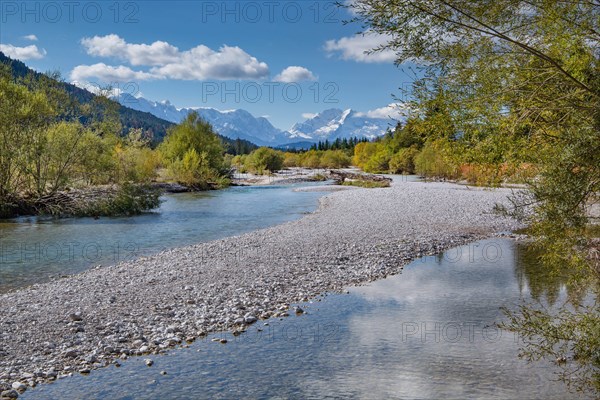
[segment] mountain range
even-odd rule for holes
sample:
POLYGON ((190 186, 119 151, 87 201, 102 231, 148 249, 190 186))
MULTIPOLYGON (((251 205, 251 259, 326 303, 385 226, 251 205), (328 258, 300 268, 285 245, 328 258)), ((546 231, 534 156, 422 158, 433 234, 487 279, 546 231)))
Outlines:
POLYGON ((195 111, 212 125, 219 134, 232 139, 243 139, 261 146, 290 146, 297 143, 300 147, 320 141, 340 139, 355 137, 372 139, 385 134, 388 129, 394 129, 395 121, 389 118, 373 118, 351 109, 342 110, 334 108, 325 110, 306 120, 295 124, 288 130, 282 130, 275 127, 265 117, 256 117, 247 111, 242 109, 221 111, 213 108, 196 107, 190 108, 177 108, 168 101, 157 102, 148 100, 142 97, 136 97, 122 92, 116 99, 124 106, 148 113, 173 123, 178 123, 186 117, 190 112, 195 111))
MULTIPOLYGON (((288 130, 282 130, 275 127, 265 117, 256 117, 242 109, 221 111, 213 108, 196 107, 192 108, 177 108, 168 101, 157 102, 123 93, 114 98, 120 105, 118 110, 124 134, 132 128, 140 128, 157 143, 161 141, 171 126, 182 121, 190 112, 196 111, 215 128, 216 132, 222 137, 228 148, 237 148, 253 149, 253 145, 289 148, 307 148, 314 142, 355 137, 372 139, 382 135, 389 129, 394 127, 395 121, 389 118, 373 118, 354 110, 328 109, 302 122, 296 123, 288 130)), ((20 61, 11 59, 0 51, 0 62, 9 66, 14 77, 23 78, 30 73, 37 80, 42 74, 31 69, 20 61)), ((74 100, 84 104, 92 104, 96 95, 75 85, 65 82, 58 82, 74 100)))
MULTIPOLYGON (((121 133, 126 134, 130 129, 139 128, 156 144, 162 141, 167 132, 170 127, 174 126, 174 120, 161 116, 157 116, 144 110, 137 108, 129 107, 127 103, 124 104, 117 102, 119 116, 123 131, 121 133)), ((29 75, 35 80, 39 79, 44 75, 30 68, 21 61, 9 58, 4 53, 0 52, 0 63, 8 66, 13 77, 18 79, 22 79, 29 75)), ((87 90, 66 82, 61 81, 57 81, 57 85, 66 91, 71 99, 81 104, 86 104, 94 106, 94 100, 97 96, 93 93, 87 90)), ((247 141, 231 139, 226 136, 220 135, 221 138, 228 152, 232 153, 247 152, 256 148, 257 146, 247 141)), ((85 117, 81 117, 81 121, 85 123, 85 117)))

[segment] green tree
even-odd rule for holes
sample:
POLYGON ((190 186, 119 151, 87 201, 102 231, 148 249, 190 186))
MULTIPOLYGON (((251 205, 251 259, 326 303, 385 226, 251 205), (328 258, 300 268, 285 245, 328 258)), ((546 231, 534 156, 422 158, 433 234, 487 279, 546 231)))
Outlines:
POLYGON ((208 187, 211 183, 224 182, 223 179, 227 177, 229 171, 224 167, 224 149, 220 139, 213 130, 212 126, 201 118, 196 112, 191 112, 182 123, 170 129, 164 141, 159 147, 159 151, 173 178, 182 183, 201 188, 208 187))
POLYGON ((1 64, 0 69, 0 202, 7 205, 13 201, 15 196, 18 192, 30 187, 33 183, 28 173, 42 167, 38 160, 44 143, 44 131, 49 120, 57 114, 45 95, 40 92, 33 92, 24 85, 17 82, 12 78, 9 68, 1 64))
POLYGON ((351 165, 351 159, 344 151, 340 150, 328 150, 323 153, 321 157, 320 162, 322 168, 345 168, 351 165))
POLYGON ((260 147, 260 148, 252 152, 248 157, 246 161, 248 168, 255 173, 262 174, 266 172, 275 172, 283 168, 284 156, 282 152, 266 147, 260 147))
POLYGON ((320 168, 321 164, 321 160, 320 153, 316 150, 310 150, 304 154, 302 158, 302 167, 315 169, 320 168))
POLYGON ((391 173, 411 174, 415 174, 415 157, 419 154, 419 150, 414 146, 406 148, 402 148, 390 158, 389 167, 391 173))

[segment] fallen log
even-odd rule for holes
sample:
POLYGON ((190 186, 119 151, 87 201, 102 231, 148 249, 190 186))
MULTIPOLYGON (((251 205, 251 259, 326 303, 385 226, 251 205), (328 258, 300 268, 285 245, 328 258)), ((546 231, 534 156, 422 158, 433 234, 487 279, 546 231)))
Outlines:
POLYGON ((381 183, 391 183, 392 179, 384 176, 366 173, 355 173, 346 171, 334 170, 329 170, 328 173, 329 177, 334 180, 336 184, 344 184, 344 182, 351 181, 376 182, 381 183))

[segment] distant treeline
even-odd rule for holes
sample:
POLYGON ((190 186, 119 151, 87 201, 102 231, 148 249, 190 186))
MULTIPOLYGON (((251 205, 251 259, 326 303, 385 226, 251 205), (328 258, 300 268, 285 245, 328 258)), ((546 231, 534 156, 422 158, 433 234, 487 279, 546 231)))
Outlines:
POLYGON ((345 138, 342 139, 338 138, 333 141, 326 140, 324 141, 319 141, 311 146, 309 150, 318 150, 322 151, 331 150, 354 150, 355 146, 359 143, 369 142, 369 139, 363 138, 353 137, 349 139, 345 138))

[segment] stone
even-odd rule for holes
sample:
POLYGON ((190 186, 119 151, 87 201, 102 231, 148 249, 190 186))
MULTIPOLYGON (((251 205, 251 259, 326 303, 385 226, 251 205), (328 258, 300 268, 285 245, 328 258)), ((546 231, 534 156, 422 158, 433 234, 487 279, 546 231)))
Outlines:
POLYGON ((64 354, 65 357, 72 358, 76 358, 79 354, 79 352, 77 350, 73 349, 66 351, 64 354))
POLYGON ((96 355, 91 355, 87 357, 86 356, 85 361, 88 363, 94 363, 98 361, 96 355))
POLYGON ((57 376, 57 375, 56 371, 52 368, 44 373, 44 376, 47 378, 56 378, 57 376))
POLYGON ((10 399, 15 399, 19 397, 19 395, 17 391, 13 390, 5 390, 0 393, 0 397, 10 399))
POLYGON ((16 381, 18 382, 13 382, 12 385, 11 385, 14 390, 21 392, 25 391, 27 388, 27 386, 21 382, 16 381))
POLYGON ((144 361, 147 366, 150 367, 154 364, 153 360, 151 359, 145 359, 144 361))
POLYGON ((82 313, 78 311, 79 312, 71 313, 69 316, 69 318, 73 321, 81 321, 83 320, 82 315, 82 313))

